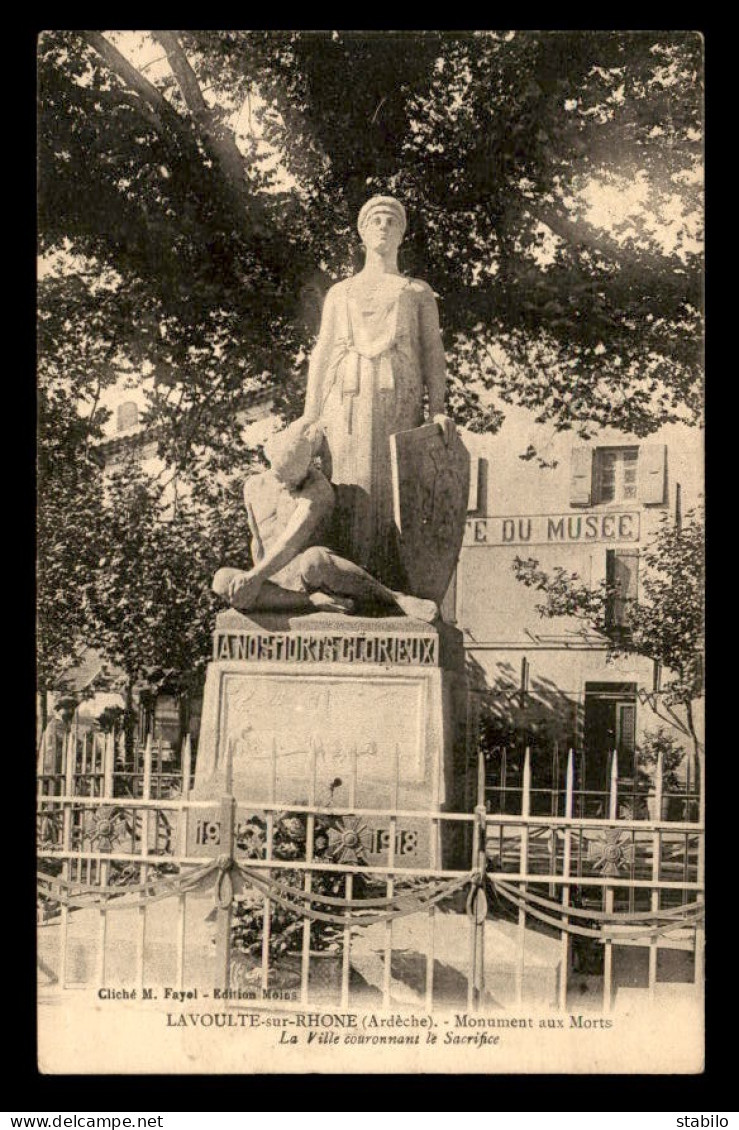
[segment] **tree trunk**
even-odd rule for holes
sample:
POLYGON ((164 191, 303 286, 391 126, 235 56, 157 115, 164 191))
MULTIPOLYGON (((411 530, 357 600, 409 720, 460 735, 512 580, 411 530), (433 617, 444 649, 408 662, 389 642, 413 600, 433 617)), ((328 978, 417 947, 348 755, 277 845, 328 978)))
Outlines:
POLYGON ((42 739, 48 724, 48 693, 45 683, 40 683, 38 690, 38 694, 40 698, 40 722, 41 732, 40 739, 42 739))
POLYGON ((123 723, 124 727, 124 742, 126 763, 133 765, 134 755, 135 731, 135 719, 133 705, 133 678, 129 677, 126 687, 126 705, 123 723))
POLYGON ((704 752, 703 745, 698 736, 695 726, 692 701, 688 700, 685 704, 688 729, 693 742, 693 747, 696 764, 702 765, 704 752))
POLYGON ((183 744, 189 732, 191 709, 191 691, 188 685, 181 690, 179 697, 179 747, 178 751, 180 758, 183 744))
POLYGON ((262 238, 271 238, 272 232, 264 217, 264 210, 261 203, 249 189, 245 174, 245 161, 231 132, 219 128, 203 96, 197 77, 174 31, 155 31, 151 33, 163 48, 185 103, 195 124, 199 136, 221 171, 223 180, 229 189, 242 224, 248 215, 252 231, 262 238))
POLYGON ((81 34, 86 41, 100 56, 112 71, 139 99, 139 107, 151 124, 160 130, 165 123, 171 127, 188 149, 196 149, 195 140, 187 123, 183 121, 158 88, 152 83, 118 51, 116 47, 98 31, 83 31, 81 34))

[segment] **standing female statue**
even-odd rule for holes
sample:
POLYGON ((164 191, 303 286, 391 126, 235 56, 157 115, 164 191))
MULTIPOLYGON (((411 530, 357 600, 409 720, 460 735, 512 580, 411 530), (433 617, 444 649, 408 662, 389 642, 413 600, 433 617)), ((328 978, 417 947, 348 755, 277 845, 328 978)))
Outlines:
POLYGON ((366 252, 365 266, 358 274, 333 286, 326 295, 319 336, 310 361, 305 411, 308 420, 320 420, 326 437, 322 468, 336 488, 335 540, 338 550, 388 586, 404 588, 394 526, 389 435, 422 425, 425 391, 429 416, 440 425, 446 443, 452 436, 455 424, 444 414, 446 369, 435 296, 426 282, 399 274, 397 253, 407 225, 404 207, 392 197, 374 196, 360 209, 357 226, 366 252))

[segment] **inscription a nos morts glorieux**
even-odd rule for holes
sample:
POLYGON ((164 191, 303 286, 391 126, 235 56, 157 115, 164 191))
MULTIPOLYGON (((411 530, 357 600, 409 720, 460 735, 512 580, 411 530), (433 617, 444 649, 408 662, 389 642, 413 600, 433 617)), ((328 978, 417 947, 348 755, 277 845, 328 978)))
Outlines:
POLYGON ((276 661, 285 662, 362 663, 427 666, 438 666, 438 641, 436 637, 413 636, 373 636, 279 634, 263 634, 247 632, 221 632, 216 633, 214 644, 214 659, 221 660, 276 661))

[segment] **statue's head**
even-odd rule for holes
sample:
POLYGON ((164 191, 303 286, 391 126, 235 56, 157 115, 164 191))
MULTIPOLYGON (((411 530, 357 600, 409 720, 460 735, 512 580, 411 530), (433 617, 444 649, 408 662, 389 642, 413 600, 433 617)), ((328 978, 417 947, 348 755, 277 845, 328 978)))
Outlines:
POLYGON ((306 478, 312 460, 319 450, 323 433, 318 425, 302 417, 274 435, 265 444, 265 454, 275 475, 282 481, 290 485, 298 485, 306 478))
POLYGON ((373 197, 364 204, 359 213, 357 225, 360 236, 366 248, 376 250, 397 249, 401 242, 407 226, 405 207, 393 197, 377 195, 373 197))

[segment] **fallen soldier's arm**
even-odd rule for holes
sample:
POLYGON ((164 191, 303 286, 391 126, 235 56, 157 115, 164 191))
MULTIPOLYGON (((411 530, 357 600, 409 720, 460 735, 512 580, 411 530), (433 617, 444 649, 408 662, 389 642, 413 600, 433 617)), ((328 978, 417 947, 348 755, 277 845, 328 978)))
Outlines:
MULTIPOLYGON (((311 536, 322 519, 329 515, 333 507, 333 492, 325 477, 321 476, 307 486, 297 499, 294 511, 284 529, 250 570, 233 583, 238 589, 240 601, 251 600, 256 596, 262 584, 292 560, 308 546, 311 536)), ((258 530, 254 530, 258 538, 258 530)))
POLYGON ((264 556, 265 550, 261 538, 251 502, 245 496, 245 502, 247 514, 247 520, 251 535, 251 541, 252 559, 255 563, 261 560, 264 556))

